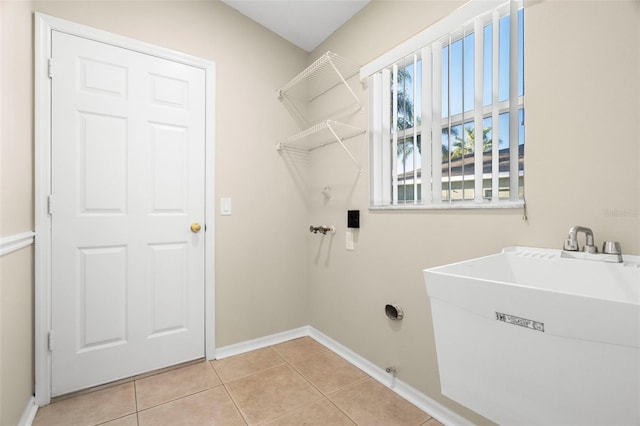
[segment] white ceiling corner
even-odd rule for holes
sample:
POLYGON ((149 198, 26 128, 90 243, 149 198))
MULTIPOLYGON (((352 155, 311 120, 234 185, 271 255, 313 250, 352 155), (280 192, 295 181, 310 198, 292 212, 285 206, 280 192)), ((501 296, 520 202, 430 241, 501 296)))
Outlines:
POLYGON ((306 51, 310 52, 314 49, 367 4, 371 0, 222 0, 224 3, 306 51))

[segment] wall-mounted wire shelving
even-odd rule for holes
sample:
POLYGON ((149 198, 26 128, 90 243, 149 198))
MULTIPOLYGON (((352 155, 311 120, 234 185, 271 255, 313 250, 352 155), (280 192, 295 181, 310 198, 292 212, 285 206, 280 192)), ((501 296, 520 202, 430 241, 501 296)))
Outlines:
MULTIPOLYGON (((339 87, 344 87, 353 103, 355 108, 361 110, 362 106, 357 96, 346 80, 359 73, 359 68, 339 55, 328 51, 277 91, 278 97, 296 118, 302 118, 302 123, 309 123, 303 111, 295 107, 296 103, 310 104, 316 99, 330 91, 339 87)), ((365 130, 331 119, 320 122, 298 133, 278 141, 277 150, 290 149, 308 152, 333 144, 338 143, 361 172, 361 166, 343 141, 365 134, 365 130)))

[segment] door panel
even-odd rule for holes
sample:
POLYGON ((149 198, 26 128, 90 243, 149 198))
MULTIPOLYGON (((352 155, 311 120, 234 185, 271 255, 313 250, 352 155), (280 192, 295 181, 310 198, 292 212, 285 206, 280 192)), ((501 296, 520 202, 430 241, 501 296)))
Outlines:
POLYGON ((176 283, 186 283, 188 247, 184 244, 158 244, 149 246, 150 264, 150 271, 152 283, 153 303, 153 327, 149 337, 156 337, 164 334, 184 331, 188 324, 188 314, 187 307, 188 290, 185 285, 176 285, 176 283))
POLYGON ((78 57, 79 73, 79 86, 81 90, 86 92, 122 98, 126 98, 128 84, 127 73, 128 67, 93 59, 78 57))
POLYGON ((78 248, 78 273, 77 316, 76 321, 79 326, 78 331, 78 351, 83 352, 126 343, 127 337, 127 323, 126 319, 127 309, 127 251, 125 246, 115 247, 85 248, 78 248))
POLYGON ((77 164, 80 169, 80 183, 81 209, 82 213, 121 214, 126 213, 127 189, 127 154, 128 150, 127 129, 127 119, 123 117, 117 117, 85 112, 78 112, 78 150, 79 158, 77 164))
POLYGON ((52 36, 52 48, 55 71, 52 81, 52 189, 54 204, 52 219, 52 330, 55 342, 52 353, 52 392, 54 396, 204 356, 204 233, 192 233, 189 226, 195 222, 204 223, 205 70, 55 31, 52 36))
POLYGON ((187 208, 187 189, 188 141, 188 128, 154 123, 151 126, 151 151, 150 158, 152 162, 152 206, 151 213, 160 214, 175 213, 173 214, 185 213, 187 208))
POLYGON ((152 99, 155 104, 162 105, 178 109, 186 109, 188 105, 188 83, 184 81, 175 78, 171 76, 155 74, 151 76, 153 87, 152 99))

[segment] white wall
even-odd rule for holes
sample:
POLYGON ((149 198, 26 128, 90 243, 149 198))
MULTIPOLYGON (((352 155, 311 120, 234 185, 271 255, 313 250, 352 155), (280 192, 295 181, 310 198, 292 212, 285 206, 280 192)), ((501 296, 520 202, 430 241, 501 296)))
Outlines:
MULTIPOLYGON (((333 223, 339 228, 333 239, 317 237, 310 240, 312 325, 381 367, 396 365, 399 378, 479 424, 489 422, 441 395, 429 305, 421 271, 430 267, 497 252, 506 246, 517 245, 560 248, 570 226, 579 224, 592 227, 599 245, 606 239, 620 241, 626 254, 640 254, 639 102, 640 48, 640 1, 548 1, 528 3, 525 13, 526 154, 525 179, 528 221, 523 221, 523 210, 457 211, 369 211, 368 139, 348 141, 365 170, 359 178, 337 145, 313 153, 311 193, 311 223, 333 223), (354 251, 345 250, 346 209, 360 209, 361 222, 354 251), (390 322, 384 314, 385 303, 396 303, 405 309, 405 318, 399 323, 390 322), (333 189, 333 197, 326 203, 320 192, 325 185, 333 189)), ((363 65, 428 26, 460 4, 442 1, 374 1, 313 52, 313 58, 330 49, 363 65)), ((367 107, 363 112, 349 121, 367 129, 367 107)), ((368 91, 355 80, 354 85, 366 105, 368 91)))

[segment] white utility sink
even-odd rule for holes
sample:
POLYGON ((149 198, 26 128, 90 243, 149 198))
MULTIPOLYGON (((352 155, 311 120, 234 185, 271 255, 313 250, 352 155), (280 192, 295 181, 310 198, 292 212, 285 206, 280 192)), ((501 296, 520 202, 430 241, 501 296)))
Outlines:
POLYGON ((640 257, 625 255, 623 264, 561 258, 559 250, 511 247, 498 254, 425 270, 424 277, 431 305, 442 393, 499 424, 518 425, 548 424, 553 425, 640 425, 640 257))

